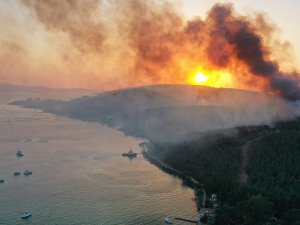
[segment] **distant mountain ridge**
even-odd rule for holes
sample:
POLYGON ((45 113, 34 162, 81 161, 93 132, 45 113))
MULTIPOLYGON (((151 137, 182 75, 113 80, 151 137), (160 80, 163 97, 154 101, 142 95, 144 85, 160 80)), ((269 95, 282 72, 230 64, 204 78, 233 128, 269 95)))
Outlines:
POLYGON ((39 86, 24 86, 6 83, 0 83, 0 103, 8 103, 14 101, 21 100, 25 98, 41 98, 46 99, 44 98, 60 99, 71 100, 69 99, 77 98, 83 95, 90 95, 94 92, 93 90, 81 89, 70 89, 54 88, 39 86))

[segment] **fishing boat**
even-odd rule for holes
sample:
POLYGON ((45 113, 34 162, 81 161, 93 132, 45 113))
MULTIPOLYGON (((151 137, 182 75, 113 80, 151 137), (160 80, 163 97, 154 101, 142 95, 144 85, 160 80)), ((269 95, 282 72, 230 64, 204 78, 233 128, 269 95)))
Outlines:
POLYGON ((128 157, 132 158, 137 156, 137 153, 133 152, 134 151, 130 148, 129 152, 127 153, 123 153, 122 156, 127 157, 128 157))

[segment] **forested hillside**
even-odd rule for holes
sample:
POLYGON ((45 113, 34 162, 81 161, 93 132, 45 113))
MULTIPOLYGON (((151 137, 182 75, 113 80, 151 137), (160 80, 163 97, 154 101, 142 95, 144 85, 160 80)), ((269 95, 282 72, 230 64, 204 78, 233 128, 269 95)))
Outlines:
POLYGON ((195 141, 178 144, 158 144, 151 148, 154 155, 158 157, 163 161, 187 175, 195 178, 202 183, 208 194, 217 193, 221 201, 221 205, 217 213, 215 224, 225 225, 226 224, 254 225, 265 224, 300 225, 300 120, 292 120, 294 121, 281 122, 272 127, 267 126, 245 127, 238 128, 229 136, 230 131, 224 131, 224 135, 219 134, 212 137, 213 134, 195 141), (246 184, 242 185, 240 181, 240 172, 242 168, 242 147, 251 140, 256 140, 251 145, 251 151, 247 154, 248 160, 246 171, 249 177, 246 184))

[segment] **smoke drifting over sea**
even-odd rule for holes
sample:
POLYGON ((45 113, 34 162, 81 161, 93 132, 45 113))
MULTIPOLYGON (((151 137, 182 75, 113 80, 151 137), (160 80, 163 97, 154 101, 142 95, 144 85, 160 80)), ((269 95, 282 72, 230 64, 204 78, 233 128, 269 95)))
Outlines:
MULTIPOLYGON (((217 4, 212 7, 204 19, 196 18, 186 21, 179 10, 171 1, 139 0, 118 1, 90 0, 85 1, 75 0, 21 0, 28 11, 31 19, 35 21, 37 26, 41 26, 53 42, 49 45, 53 55, 57 56, 55 71, 49 65, 45 71, 41 68, 29 69, 25 66, 27 73, 39 74, 31 78, 37 77, 43 83, 64 81, 62 85, 79 86, 95 88, 115 88, 127 86, 168 83, 187 83, 190 75, 199 70, 206 72, 210 79, 207 85, 261 90, 274 93, 291 100, 300 99, 299 82, 299 73, 291 70, 285 72, 281 66, 278 55, 272 46, 273 34, 276 29, 260 14, 252 16, 237 15, 232 4, 217 4)), ((1 59, 7 70, 12 60, 21 62, 19 70, 13 74, 18 74, 25 69, 21 65, 27 65, 26 56, 26 49, 30 48, 30 44, 21 42, 20 38, 14 40, 13 45, 25 50, 18 56, 5 58, 3 53, 1 59)), ((9 73, 9 71, 1 71, 0 77, 4 77, 3 73, 9 73)), ((12 81, 17 80, 7 77, 3 80, 12 81)), ((279 56, 285 55, 289 52, 281 52, 279 56)), ((279 48, 280 42, 276 42, 279 48)))

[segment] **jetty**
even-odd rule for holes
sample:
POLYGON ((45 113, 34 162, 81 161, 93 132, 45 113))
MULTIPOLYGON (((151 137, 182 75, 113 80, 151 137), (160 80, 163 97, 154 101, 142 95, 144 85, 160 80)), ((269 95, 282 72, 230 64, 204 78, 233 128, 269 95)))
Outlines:
POLYGON ((197 224, 198 222, 198 221, 187 219, 179 217, 175 217, 175 220, 178 220, 187 222, 197 224))

